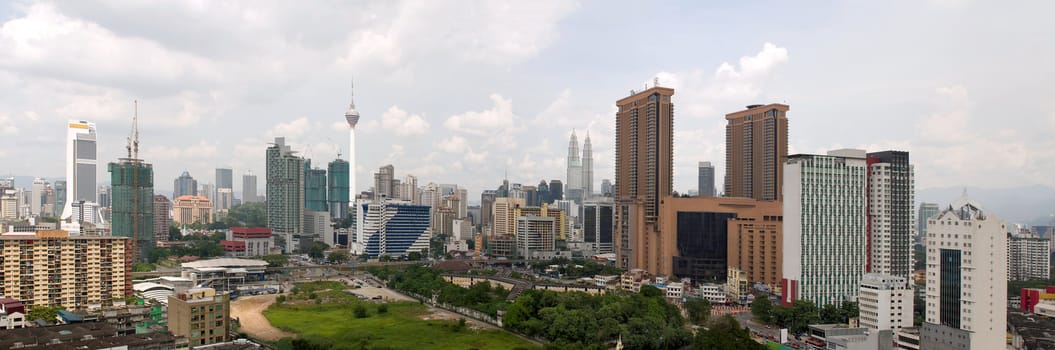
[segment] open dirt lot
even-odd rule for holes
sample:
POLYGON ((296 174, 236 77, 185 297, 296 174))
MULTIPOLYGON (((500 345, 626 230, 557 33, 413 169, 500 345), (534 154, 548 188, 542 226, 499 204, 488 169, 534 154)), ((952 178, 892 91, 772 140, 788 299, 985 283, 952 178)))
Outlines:
POLYGON ((247 296, 231 302, 231 316, 238 319, 241 325, 240 330, 245 333, 254 338, 267 341, 276 341, 282 338, 295 336, 295 334, 283 331, 272 326, 268 320, 263 316, 262 312, 275 302, 277 295, 273 294, 271 295, 247 296))

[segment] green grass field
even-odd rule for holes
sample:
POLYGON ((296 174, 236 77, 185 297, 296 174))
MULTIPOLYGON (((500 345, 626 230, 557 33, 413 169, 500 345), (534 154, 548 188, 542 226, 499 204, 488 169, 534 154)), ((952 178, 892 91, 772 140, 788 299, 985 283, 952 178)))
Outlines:
MULTIPOLYGON (((360 300, 341 291, 326 288, 341 286, 337 285, 301 285, 297 288, 303 291, 281 305, 275 303, 263 313, 274 326, 310 338, 323 338, 332 341, 335 349, 369 349, 376 348, 399 349, 537 349, 537 346, 513 335, 499 330, 479 331, 459 327, 456 321, 425 321, 418 317, 428 312, 426 307, 416 302, 388 303, 388 313, 378 314, 378 305, 360 300), (354 318, 353 309, 358 303, 366 306, 369 316, 365 318, 354 318), (319 300, 318 304, 307 296, 313 292, 319 300)), ((290 339, 285 339, 274 345, 280 349, 292 349, 290 339)))

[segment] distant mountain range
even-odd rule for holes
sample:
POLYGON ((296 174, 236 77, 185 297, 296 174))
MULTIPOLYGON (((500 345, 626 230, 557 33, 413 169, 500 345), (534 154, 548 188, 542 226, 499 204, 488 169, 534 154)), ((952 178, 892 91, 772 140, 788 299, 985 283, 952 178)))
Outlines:
POLYGON ((1055 189, 1041 185, 1026 186, 1007 188, 952 187, 930 188, 918 190, 916 195, 917 205, 921 202, 927 202, 936 203, 943 209, 947 208, 950 204, 961 196, 965 188, 969 197, 979 204, 986 210, 1010 224, 1045 225, 1052 225, 1052 214, 1055 214, 1055 189))

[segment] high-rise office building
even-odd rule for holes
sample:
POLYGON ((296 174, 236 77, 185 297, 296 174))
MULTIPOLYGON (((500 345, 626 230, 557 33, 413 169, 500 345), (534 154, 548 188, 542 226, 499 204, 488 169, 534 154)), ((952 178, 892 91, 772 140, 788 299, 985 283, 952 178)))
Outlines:
POLYGON ((212 205, 210 200, 203 196, 192 196, 189 195, 176 198, 173 202, 173 220, 181 224, 185 225, 197 223, 202 224, 209 224, 213 222, 212 209, 212 205))
POLYGON ((575 132, 573 130, 569 140, 568 151, 566 162, 566 190, 577 189, 582 189, 582 164, 578 142, 575 132))
POLYGON ((673 126, 674 106, 671 99, 675 91, 670 88, 655 86, 616 101, 616 152, 615 169, 617 188, 615 210, 616 232, 615 247, 617 260, 615 265, 625 270, 642 267, 648 264, 657 265, 669 257, 658 256, 657 243, 649 241, 657 236, 660 200, 673 192, 673 126))
POLYGON ((232 169, 228 168, 216 168, 215 171, 216 182, 215 183, 217 189, 228 188, 233 189, 233 173, 232 169))
POLYGON ((913 326, 914 316, 914 297, 913 290, 909 287, 910 281, 903 277, 877 273, 868 273, 862 276, 859 291, 859 316, 860 326, 877 330, 891 330, 896 331, 913 326))
POLYGON ((305 197, 304 190, 304 158, 295 155, 294 151, 285 142, 285 137, 276 137, 274 144, 266 149, 266 188, 268 228, 272 230, 274 235, 281 238, 284 253, 299 251, 301 236, 303 232, 303 221, 305 197))
POLYGON ((247 174, 243 175, 242 186, 242 197, 243 195, 242 203, 252 203, 261 201, 257 194, 257 177, 250 170, 247 174))
POLYGON ((153 197, 153 230, 152 230, 155 242, 160 242, 169 241, 168 237, 169 229, 172 224, 171 214, 172 204, 166 196, 158 194, 153 197))
POLYGON ((231 207, 233 207, 235 199, 233 196, 233 171, 229 168, 215 168, 215 185, 214 194, 211 198, 217 218, 221 218, 225 216, 231 207))
POLYGON ((411 204, 420 205, 419 190, 417 186, 417 177, 411 175, 407 175, 404 179, 400 185, 400 199, 406 201, 410 202, 411 204))
POLYGON ((527 206, 540 206, 542 203, 538 193, 537 187, 528 185, 529 186, 523 186, 522 189, 524 192, 524 198, 527 206))
POLYGON ((492 234, 497 236, 514 235, 516 231, 516 209, 527 206, 523 199, 506 197, 496 199, 492 206, 492 216, 494 223, 492 227, 492 234))
POLYGON ((339 158, 329 162, 327 169, 328 173, 327 184, 327 198, 329 209, 331 219, 339 220, 343 220, 348 217, 350 201, 349 182, 349 163, 339 158))
POLYGON ((920 332, 920 349, 1002 349, 1006 348, 1007 304, 1006 238, 1008 229, 1003 221, 969 198, 965 194, 937 216, 928 219, 926 245, 927 252, 926 297, 926 317, 920 332))
POLYGON ((311 159, 306 159, 304 163, 305 170, 304 183, 305 209, 310 211, 323 212, 329 212, 327 201, 327 175, 325 169, 316 168, 311 169, 311 159))
POLYGON ((543 217, 532 215, 524 215, 516 218, 516 255, 526 258, 531 258, 533 253, 540 252, 553 252, 555 245, 555 238, 558 225, 555 217, 543 217))
POLYGON ((151 164, 135 159, 122 158, 119 162, 107 164, 111 177, 112 194, 113 202, 111 216, 111 236, 129 237, 137 248, 138 260, 146 259, 146 251, 155 247, 154 228, 154 206, 153 169, 151 164))
MULTIPOLYGON (((567 240, 573 217, 567 213, 565 209, 558 208, 555 206, 551 207, 548 203, 541 206, 514 206, 513 218, 518 218, 524 216, 550 217, 555 218, 557 227, 554 238, 562 241, 567 240)), ((517 230, 511 234, 518 235, 517 230)), ((514 223, 514 229, 518 228, 514 223)))
POLYGON ((715 170, 711 162, 699 162, 698 167, 698 196, 711 197, 716 196, 715 189, 715 170))
POLYGON ((127 257, 132 248, 130 239, 122 237, 87 235, 72 237, 65 231, 55 230, 32 233, 11 233, 0 236, 0 295, 21 301, 27 309, 36 306, 53 306, 60 305, 68 309, 85 309, 94 304, 98 305, 117 299, 123 299, 132 296, 132 259, 127 257))
MULTIPOLYGON (((68 124, 66 144, 66 175, 67 187, 66 202, 63 208, 61 218, 65 221, 74 216, 72 203, 87 202, 93 202, 97 199, 96 190, 96 168, 97 162, 96 147, 96 127, 93 122, 70 120, 68 124)), ((79 229, 79 225, 74 225, 70 228, 79 229)))
POLYGON ((385 198, 394 199, 393 194, 394 167, 390 164, 379 168, 378 172, 374 174, 374 198, 377 199, 385 198))
POLYGON ((926 231, 928 219, 938 214, 940 211, 938 204, 924 202, 920 204, 918 212, 916 229, 921 239, 926 239, 926 231))
POLYGON ((40 215, 45 202, 45 193, 47 182, 41 178, 34 178, 31 188, 29 211, 29 215, 40 215))
POLYGON ((597 254, 613 253, 613 231, 614 227, 613 214, 614 203, 611 199, 602 197, 588 200, 583 204, 583 218, 582 222, 583 238, 583 242, 591 246, 591 249, 597 254))
POLYGON ((216 189, 215 185, 206 183, 207 184, 201 184, 198 191, 198 195, 204 197, 208 199, 212 202, 215 202, 216 198, 216 189))
POLYGON ((592 146, 589 131, 588 131, 584 141, 583 150, 581 161, 582 175, 582 187, 584 195, 584 199, 588 199, 594 195, 593 174, 594 176, 593 157, 592 146))
POLYGON ((539 203, 551 203, 552 201, 549 189, 548 183, 544 180, 540 180, 540 183, 536 186, 536 190, 538 198, 539 203))
POLYGON ((173 194, 173 198, 177 198, 185 195, 196 196, 198 195, 198 182, 185 170, 181 175, 174 180, 173 194))
POLYGON ((97 202, 101 208, 110 208, 112 205, 112 199, 111 186, 103 185, 97 187, 97 202))
POLYGON ((497 197, 497 191, 493 190, 484 190, 481 194, 480 221, 480 225, 483 229, 482 232, 487 232, 486 229, 493 226, 493 212, 492 212, 494 203, 497 197))
POLYGON ((749 105, 745 110, 727 114, 726 139, 726 168, 724 196, 754 198, 758 200, 779 200, 782 194, 783 168, 788 153, 788 121, 786 115, 790 106, 782 104, 749 105))
POLYGON ((352 248, 353 254, 365 254, 371 257, 376 257, 385 255, 395 257, 404 256, 413 252, 423 252, 429 248, 429 242, 431 238, 430 207, 413 205, 400 201, 382 200, 363 204, 357 211, 357 217, 356 221, 362 223, 352 248))
POLYGON ((914 202, 914 169, 909 160, 909 153, 901 150, 867 153, 868 174, 867 205, 868 220, 866 223, 868 231, 866 242, 868 253, 866 272, 885 274, 904 278, 907 281, 911 281, 913 269, 912 239, 914 202))
POLYGON ((235 199, 233 191, 231 188, 217 188, 215 198, 213 201, 216 219, 220 219, 226 216, 235 205, 235 199))
POLYGON ((564 188, 563 183, 559 180, 553 179, 555 180, 550 180, 548 188, 550 195, 550 202, 564 199, 564 188))
POLYGON ((601 195, 607 197, 611 197, 613 196, 613 192, 614 190, 613 185, 610 179, 602 179, 601 182, 601 195))
MULTIPOLYGON (((67 192, 67 181, 63 180, 57 180, 54 182, 55 204, 54 209, 56 210, 55 215, 57 216, 61 215, 61 212, 65 207, 67 192)), ((2 189, 0 189, 0 194, 2 194, 2 189)))
POLYGON ((784 218, 782 304, 789 305, 799 299, 810 300, 820 306, 856 300, 861 277, 865 273, 866 255, 866 206, 867 170, 866 155, 863 150, 834 150, 825 155, 796 155, 789 158, 783 170, 783 214, 784 218))

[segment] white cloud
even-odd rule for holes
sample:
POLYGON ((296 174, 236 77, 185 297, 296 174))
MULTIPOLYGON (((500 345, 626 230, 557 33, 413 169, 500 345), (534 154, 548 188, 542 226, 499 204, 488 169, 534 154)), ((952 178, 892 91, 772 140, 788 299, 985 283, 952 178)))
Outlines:
POLYGON ((15 121, 10 117, 0 112, 0 134, 5 134, 12 135, 17 133, 19 129, 16 125, 15 121))
POLYGON ((289 140, 299 139, 309 131, 310 125, 307 117, 301 117, 291 121, 278 123, 268 131, 269 138, 276 137, 285 137, 289 140))
POLYGON ((516 118, 512 110, 512 100, 504 98, 500 95, 495 93, 489 96, 493 104, 492 108, 481 111, 470 111, 460 114, 451 116, 445 121, 444 126, 453 131, 460 132, 476 136, 484 136, 500 134, 505 135, 509 133, 514 127, 514 122, 516 118))
POLYGON ((452 136, 439 144, 439 149, 449 153, 462 153, 468 150, 466 139, 460 136, 452 136))
POLYGON ((425 134, 429 130, 429 125, 420 115, 414 114, 410 114, 397 106, 393 106, 383 113, 381 123, 381 127, 401 136, 412 136, 425 134))
POLYGON ((556 25, 562 19, 579 7, 577 3, 565 1, 548 0, 525 2, 472 1, 462 6, 451 6, 446 3, 434 1, 402 2, 392 6, 395 10, 385 14, 388 18, 371 18, 380 25, 350 34, 348 38, 348 50, 339 61, 353 66, 377 63, 393 66, 431 55, 448 55, 454 59, 466 62, 500 65, 516 63, 534 56, 547 47, 557 38, 556 25))
POLYGON ((741 57, 736 65, 724 61, 715 70, 712 76, 699 68, 683 72, 672 72, 662 71, 655 74, 661 85, 676 89, 680 115, 686 115, 697 118, 711 118, 729 111, 723 108, 758 102, 753 100, 761 96, 763 90, 776 68, 788 61, 788 49, 767 42, 756 55, 741 57))

